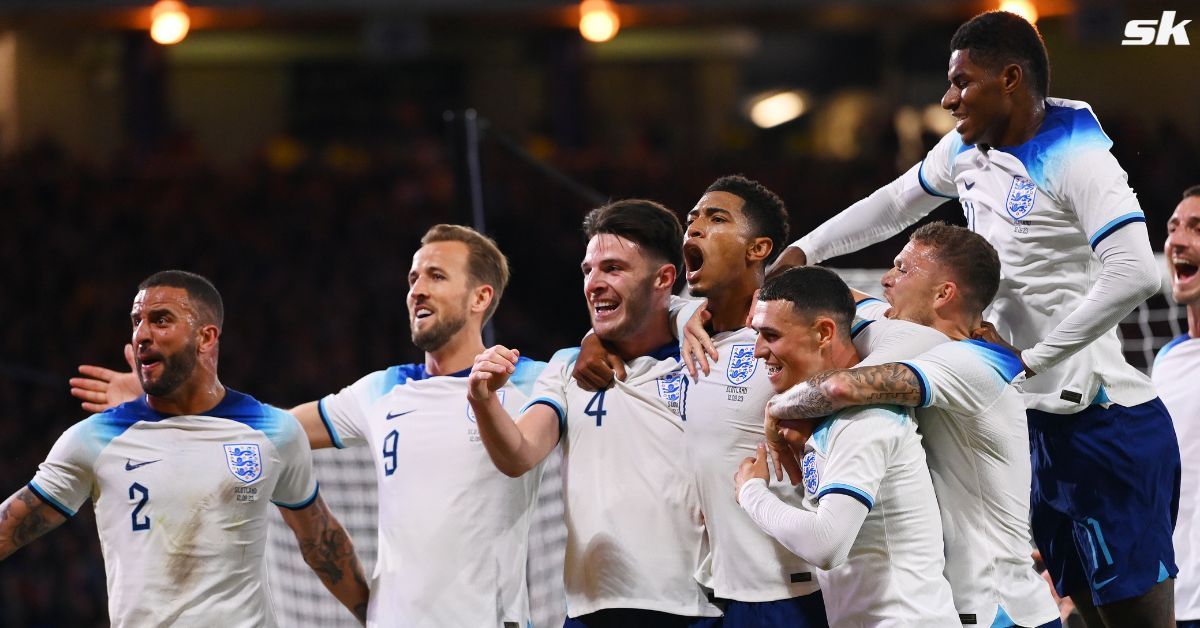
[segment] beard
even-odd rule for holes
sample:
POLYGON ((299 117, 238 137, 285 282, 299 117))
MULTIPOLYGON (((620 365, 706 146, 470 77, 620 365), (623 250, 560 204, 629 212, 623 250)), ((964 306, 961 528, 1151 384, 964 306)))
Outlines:
POLYGON ((419 331, 414 327, 411 336, 413 344, 424 352, 433 352, 444 346, 467 322, 465 313, 466 307, 461 308, 456 316, 445 313, 438 313, 439 320, 427 329, 419 331))
POLYGON ((197 365, 198 359, 195 342, 186 344, 183 349, 170 356, 163 355, 161 359, 162 367, 162 375, 156 380, 148 382, 144 379, 139 363, 137 373, 143 389, 147 394, 160 397, 168 395, 173 392, 191 376, 197 365))

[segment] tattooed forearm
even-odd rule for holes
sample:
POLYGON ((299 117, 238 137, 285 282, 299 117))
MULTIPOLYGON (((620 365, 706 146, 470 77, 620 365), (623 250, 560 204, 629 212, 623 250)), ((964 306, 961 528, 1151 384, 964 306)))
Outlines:
POLYGON ((26 487, 19 490, 0 506, 0 559, 5 558, 16 550, 61 524, 66 518, 55 511, 26 487))
POLYGON ((890 363, 883 365, 826 371, 813 376, 772 399, 769 409, 772 415, 783 420, 790 420, 823 417, 846 407, 873 404, 894 404, 906 406, 916 406, 921 404, 921 384, 912 370, 902 364, 890 363))
POLYGON ((365 624, 369 593, 363 570, 354 550, 352 540, 321 499, 317 499, 311 506, 299 511, 285 511, 284 518, 296 534, 304 560, 322 580, 328 590, 360 620, 365 624))

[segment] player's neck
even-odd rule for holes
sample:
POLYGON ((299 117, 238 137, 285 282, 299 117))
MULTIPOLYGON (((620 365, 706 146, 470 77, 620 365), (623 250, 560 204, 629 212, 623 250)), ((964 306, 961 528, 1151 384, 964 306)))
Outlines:
POLYGON ((952 340, 963 340, 972 337, 972 333, 982 325, 982 316, 958 316, 944 317, 935 313, 935 317, 933 322, 929 326, 945 335, 952 340))
POLYGON ((1188 329, 1188 335, 1192 338, 1200 338, 1200 301, 1189 304, 1187 307, 1188 329))
POLYGON ((851 368, 858 364, 861 360, 856 348, 851 340, 838 338, 833 341, 830 348, 830 356, 828 368, 833 369, 846 369, 851 368))
POLYGON ((647 317, 646 321, 636 330, 619 339, 602 339, 612 347, 614 353, 623 360, 627 362, 639 357, 649 354, 669 343, 677 342, 671 332, 668 312, 664 303, 660 306, 653 307, 647 317))
POLYGON ((473 367, 475 357, 482 353, 485 349, 480 331, 477 327, 473 331, 466 328, 472 324, 468 322, 460 332, 453 335, 444 345, 433 351, 426 352, 424 362, 427 374, 435 376, 447 375, 473 367))
POLYGON ((761 287, 761 278, 748 273, 731 285, 715 289, 709 292, 707 308, 712 317, 710 321, 713 334, 740 329, 746 326, 747 315, 751 309, 754 292, 761 287))
POLYGON ((1001 137, 996 143, 997 147, 1019 146, 1035 137, 1045 119, 1045 99, 1030 95, 1023 106, 1015 108, 1012 114, 1009 118, 1007 127, 1001 137))
POLYGON ((147 403, 156 412, 172 416, 197 415, 213 409, 225 398, 226 390, 214 373, 206 373, 201 376, 191 378, 169 394, 164 396, 146 395, 147 403))

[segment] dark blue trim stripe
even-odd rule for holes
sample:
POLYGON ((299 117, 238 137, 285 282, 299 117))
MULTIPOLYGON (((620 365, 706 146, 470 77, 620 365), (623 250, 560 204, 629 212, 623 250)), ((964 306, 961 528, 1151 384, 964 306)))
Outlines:
POLYGON ((30 490, 49 506, 61 514, 65 517, 72 518, 76 513, 52 497, 34 482, 30 481, 27 485, 30 490))
POLYGON ((291 510, 301 510, 311 505, 316 499, 319 493, 319 482, 315 487, 311 496, 304 500, 298 503, 292 504, 285 503, 272 500, 272 502, 278 506, 291 510))
POLYGON ((881 299, 873 297, 865 297, 855 303, 856 309, 869 302, 874 301, 883 303, 881 299))
POLYGON ((525 407, 522 409, 522 413, 537 404, 545 405, 553 409, 558 417, 560 439, 565 430, 566 413, 564 409, 555 401, 551 399, 543 397, 539 397, 527 403, 525 407))
POLYGON ((1173 348, 1179 344, 1190 339, 1190 335, 1185 333, 1185 334, 1178 336, 1167 343, 1158 351, 1154 360, 1155 365, 1161 359, 1173 348))
POLYGON ((919 407, 928 407, 931 401, 931 392, 928 379, 918 366, 910 363, 902 361, 898 363, 910 369, 917 377, 919 383, 921 398, 921 402, 919 407))
POLYGON ((860 333, 874 321, 873 319, 861 319, 852 326, 851 333, 851 340, 855 339, 859 333, 860 333))
POLYGON ((873 508, 873 500, 867 492, 853 486, 845 484, 830 484, 820 490, 817 496, 818 500, 822 497, 831 493, 847 495, 859 501, 870 510, 873 508))
POLYGON ((925 192, 929 195, 953 200, 957 200, 959 197, 943 194, 935 190, 928 184, 923 175, 923 167, 924 161, 922 161, 918 169, 918 177, 920 185, 925 192))
POLYGON ((325 409, 325 399, 318 400, 318 411, 322 422, 329 435, 334 446, 338 449, 344 449, 345 446, 340 439, 325 409))
POLYGON ((1121 216, 1111 221, 1102 227, 1090 240, 1090 246, 1094 251, 1098 244, 1110 235, 1122 227, 1137 222, 1145 223, 1146 219, 1142 212, 1131 212, 1131 213, 1121 216))

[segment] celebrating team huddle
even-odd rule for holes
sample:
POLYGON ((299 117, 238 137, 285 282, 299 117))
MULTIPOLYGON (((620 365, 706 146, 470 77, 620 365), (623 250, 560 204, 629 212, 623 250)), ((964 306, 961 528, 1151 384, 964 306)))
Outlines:
MULTIPOLYGON (((426 359, 366 375, 342 390, 284 412, 220 385, 215 370, 224 306, 211 282, 183 271, 158 272, 140 285, 132 309, 134 374, 88 369, 72 390, 95 414, 64 433, 29 483, 0 506, 0 559, 70 517, 89 496, 95 500, 114 625, 276 625, 263 581, 266 499, 279 506, 309 564, 339 601, 367 626, 534 626, 530 588, 550 585, 558 619, 573 627, 1060 626, 1059 598, 1070 597, 1089 626, 1175 626, 1175 524, 1180 505, 1180 456, 1172 421, 1149 379, 1123 360, 1115 324, 1160 287, 1143 214, 1095 116, 1085 103, 1048 97, 1048 59, 1037 30, 1015 15, 990 11, 964 24, 952 39, 947 91, 941 103, 958 121, 921 163, 789 246, 785 203, 763 185, 739 175, 720 177, 704 191, 685 219, 650 199, 618 200, 593 209, 582 222, 588 245, 580 265, 591 328, 578 346, 539 362, 504 344, 485 347, 482 333, 510 279, 505 257, 489 238, 463 226, 434 225, 413 257, 407 301, 413 341, 426 359), (320 499, 310 448, 370 446, 379 490, 379 555, 373 575, 364 576, 349 538, 320 499), (882 299, 852 290, 831 270, 808 266, 896 235, 950 198, 962 203, 966 227, 931 222, 914 231, 882 280, 882 299), (565 551, 550 559, 563 578, 549 585, 529 580, 531 528, 545 491, 562 492, 565 551), (692 298, 672 296, 682 272, 692 298), (1035 546, 1048 576, 1035 569, 1035 546)), ((1178 269, 1200 264, 1178 243, 1178 269)))

